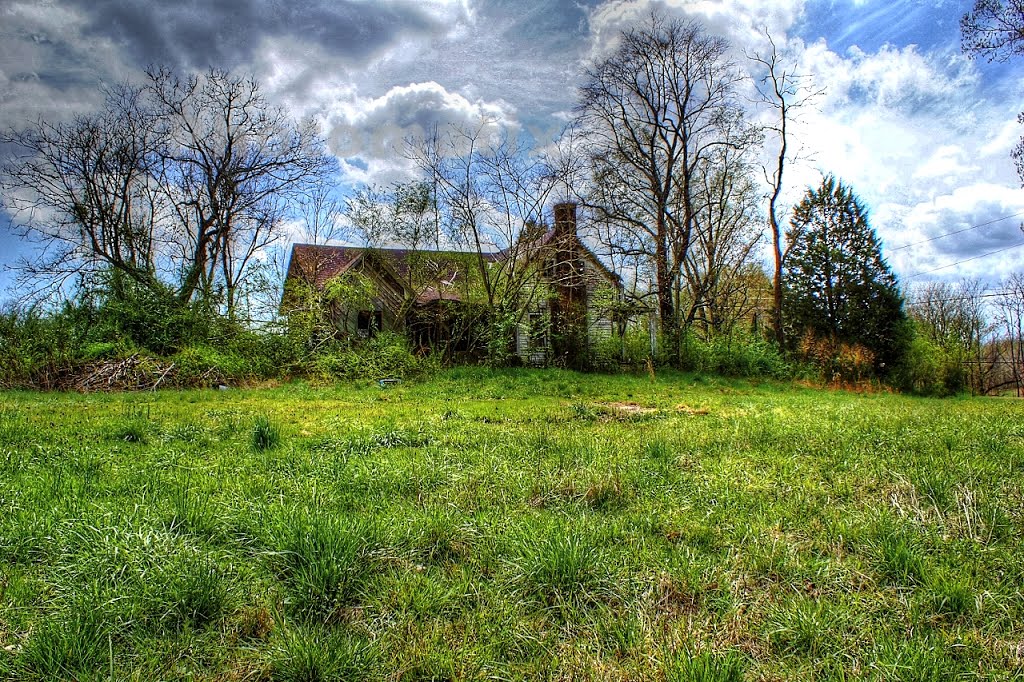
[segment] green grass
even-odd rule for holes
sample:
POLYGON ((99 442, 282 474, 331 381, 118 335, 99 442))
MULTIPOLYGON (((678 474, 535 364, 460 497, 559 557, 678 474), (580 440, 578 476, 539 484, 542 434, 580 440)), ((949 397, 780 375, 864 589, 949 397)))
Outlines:
POLYGON ((755 384, 690 375, 592 376, 556 371, 498 371, 464 368, 385 390, 367 382, 326 388, 296 384, 273 389, 100 395, 0 392, 0 679, 322 680, 515 679, 669 680, 1012 680, 1024 678, 1024 404, 1011 400, 957 398, 943 401, 884 394, 852 394, 770 383, 755 384))

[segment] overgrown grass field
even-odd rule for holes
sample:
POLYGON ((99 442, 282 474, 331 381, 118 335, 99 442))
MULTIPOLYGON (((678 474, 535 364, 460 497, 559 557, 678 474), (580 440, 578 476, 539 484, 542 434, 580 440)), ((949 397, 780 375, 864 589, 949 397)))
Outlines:
POLYGON ((925 400, 886 394, 853 394, 774 384, 757 385, 677 374, 606 377, 557 372, 460 369, 390 388, 362 385, 104 395, 1 393, 0 404, 0 678, 103 680, 563 679, 584 680, 1024 679, 1024 404, 998 399, 925 400))

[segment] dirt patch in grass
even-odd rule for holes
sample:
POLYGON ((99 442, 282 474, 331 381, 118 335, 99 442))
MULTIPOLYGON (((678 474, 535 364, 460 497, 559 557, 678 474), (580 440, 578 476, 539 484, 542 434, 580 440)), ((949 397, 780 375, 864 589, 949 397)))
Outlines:
POLYGON ((617 413, 630 416, 641 415, 653 415, 659 412, 658 408, 640 405, 633 402, 612 402, 600 405, 600 407, 612 413, 617 413))

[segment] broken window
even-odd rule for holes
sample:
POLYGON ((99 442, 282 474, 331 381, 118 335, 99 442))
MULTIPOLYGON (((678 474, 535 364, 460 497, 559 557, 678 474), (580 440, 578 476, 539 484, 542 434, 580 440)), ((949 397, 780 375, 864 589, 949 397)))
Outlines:
POLYGON ((372 337, 383 328, 382 321, 382 311, 376 311, 364 310, 358 312, 357 325, 357 330, 359 335, 365 338, 372 337))
POLYGON ((540 312, 529 313, 528 320, 528 331, 529 345, 530 349, 545 349, 548 345, 548 327, 546 315, 540 312))

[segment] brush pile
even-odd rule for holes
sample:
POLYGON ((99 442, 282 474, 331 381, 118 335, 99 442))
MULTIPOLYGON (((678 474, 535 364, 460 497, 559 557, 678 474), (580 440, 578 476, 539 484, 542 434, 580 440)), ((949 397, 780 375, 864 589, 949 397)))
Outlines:
POLYGON ((85 392, 108 391, 126 391, 154 389, 169 382, 173 382, 175 363, 170 363, 136 353, 124 358, 108 359, 83 365, 71 376, 72 384, 62 388, 85 392))

